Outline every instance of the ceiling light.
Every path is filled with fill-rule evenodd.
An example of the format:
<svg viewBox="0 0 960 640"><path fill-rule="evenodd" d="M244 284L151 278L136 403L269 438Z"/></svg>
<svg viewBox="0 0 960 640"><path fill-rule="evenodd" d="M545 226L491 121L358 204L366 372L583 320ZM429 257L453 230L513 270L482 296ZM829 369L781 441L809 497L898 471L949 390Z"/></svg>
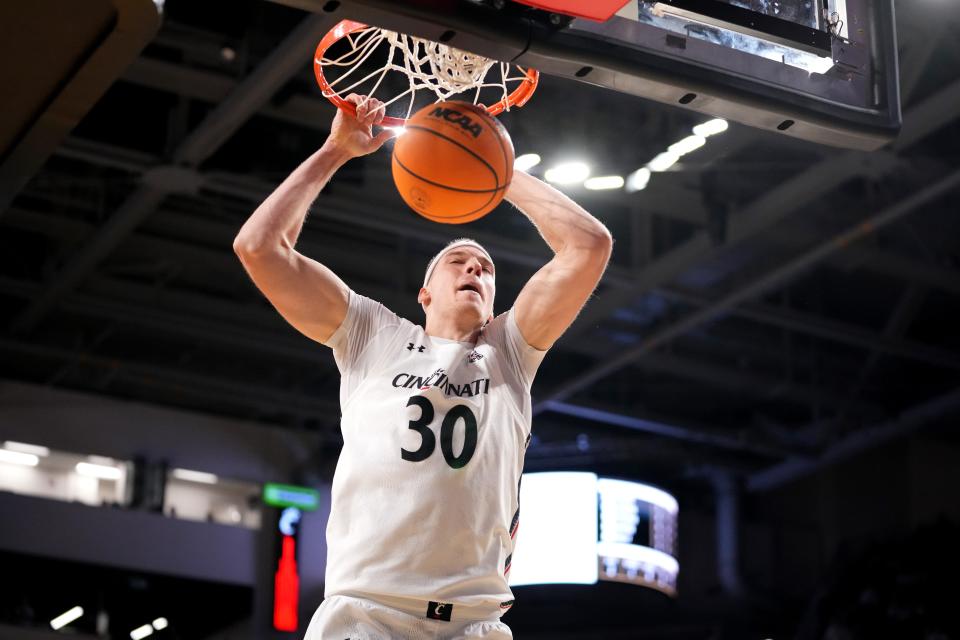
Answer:
<svg viewBox="0 0 960 640"><path fill-rule="evenodd" d="M115 480L119 480L122 476L122 472L118 467L81 462L76 465L75 470L81 475L100 479Z"/></svg>
<svg viewBox="0 0 960 640"><path fill-rule="evenodd" d="M115 460L111 458L102 456L94 455L88 455L87 458L87 462L100 465L108 466L112 466L115 464Z"/></svg>
<svg viewBox="0 0 960 640"><path fill-rule="evenodd" d="M172 475L179 479L195 482L209 484L216 484L218 481L218 477L211 473L202 472L178 468L173 470Z"/></svg>
<svg viewBox="0 0 960 640"><path fill-rule="evenodd" d="M648 166L651 171L658 172L665 171L674 165L679 159L679 155L671 151L666 151L661 153L648 163Z"/></svg>
<svg viewBox="0 0 960 640"><path fill-rule="evenodd" d="M677 154L678 156L682 156L695 150L703 146L706 141L705 137L698 135L691 135L668 147L668 151Z"/></svg>
<svg viewBox="0 0 960 640"><path fill-rule="evenodd" d="M647 186L651 176L651 171L648 167L643 167L627 176L626 183L626 190L629 192L634 192L642 190Z"/></svg>
<svg viewBox="0 0 960 640"><path fill-rule="evenodd" d="M35 466L38 464L39 460L38 456L32 454L6 450L7 449L0 449L0 463L16 464L26 466Z"/></svg>
<svg viewBox="0 0 960 640"><path fill-rule="evenodd" d="M80 618L84 614L82 607L76 606L50 621L50 625L54 630L58 630Z"/></svg>
<svg viewBox="0 0 960 640"><path fill-rule="evenodd" d="M700 136L707 137L726 131L728 127L728 123L726 120L718 118L719 119L713 119L698 125L693 128L693 133Z"/></svg>
<svg viewBox="0 0 960 640"><path fill-rule="evenodd" d="M42 457L49 456L50 451L47 447L11 441L5 441L4 446L7 450L30 454Z"/></svg>
<svg viewBox="0 0 960 640"><path fill-rule="evenodd" d="M590 175L590 169L585 163L579 162L569 162L556 165L545 172L544 176L547 181L557 184L566 185L581 183Z"/></svg>
<svg viewBox="0 0 960 640"><path fill-rule="evenodd" d="M141 640L149 636L153 633L153 629L151 625L147 624L137 628L130 632L130 636L132 640Z"/></svg>
<svg viewBox="0 0 960 640"><path fill-rule="evenodd" d="M152 624L154 628L158 631L165 629L168 625L168 622L166 618L161 617L154 620Z"/></svg>
<svg viewBox="0 0 960 640"><path fill-rule="evenodd" d="M535 153L528 153L516 157L514 164L514 170L526 171L537 165L541 162L541 157Z"/></svg>
<svg viewBox="0 0 960 640"><path fill-rule="evenodd" d="M615 175L610 176L600 176L587 179L584 183L585 188L592 190L602 190L619 189L624 186L624 181L623 177Z"/></svg>
<svg viewBox="0 0 960 640"><path fill-rule="evenodd" d="M395 132L394 133L397 138L402 135L406 132L406 128L403 126L387 126L382 128Z"/></svg>

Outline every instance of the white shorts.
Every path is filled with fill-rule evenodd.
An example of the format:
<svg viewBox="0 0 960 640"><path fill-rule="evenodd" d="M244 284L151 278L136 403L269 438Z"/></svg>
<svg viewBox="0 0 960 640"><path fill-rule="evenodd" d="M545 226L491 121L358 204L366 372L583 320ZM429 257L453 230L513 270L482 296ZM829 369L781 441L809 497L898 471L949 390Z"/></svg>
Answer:
<svg viewBox="0 0 960 640"><path fill-rule="evenodd" d="M315 613L307 629L304 640L453 640L481 638L485 640L512 640L512 634L508 626L496 618L481 620L438 620L416 615L367 599L338 595L325 598Z"/></svg>

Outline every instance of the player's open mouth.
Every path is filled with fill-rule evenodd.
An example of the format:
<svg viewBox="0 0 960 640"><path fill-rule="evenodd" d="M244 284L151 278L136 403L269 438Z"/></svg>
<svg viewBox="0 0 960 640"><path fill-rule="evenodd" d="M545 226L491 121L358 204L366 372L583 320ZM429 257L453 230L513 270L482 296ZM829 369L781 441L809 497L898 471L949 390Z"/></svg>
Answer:
<svg viewBox="0 0 960 640"><path fill-rule="evenodd" d="M461 285L458 289L458 292L466 291L474 293L481 297L482 297L478 287L470 284Z"/></svg>

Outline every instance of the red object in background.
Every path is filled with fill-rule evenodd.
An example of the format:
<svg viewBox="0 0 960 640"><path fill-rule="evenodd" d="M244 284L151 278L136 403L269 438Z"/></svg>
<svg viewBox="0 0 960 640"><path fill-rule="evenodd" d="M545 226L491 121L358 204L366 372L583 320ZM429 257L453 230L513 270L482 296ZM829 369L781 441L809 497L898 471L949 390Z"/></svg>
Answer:
<svg viewBox="0 0 960 640"><path fill-rule="evenodd" d="M515 0L518 2L541 10L602 22L610 19L613 15L627 4L629 0L592 0L588 3L581 0Z"/></svg>
<svg viewBox="0 0 960 640"><path fill-rule="evenodd" d="M279 563L278 570L275 575L275 593L274 626L278 631L296 631L298 626L298 611L299 581L295 556L296 542L293 536L283 536L282 545L282 553Z"/></svg>

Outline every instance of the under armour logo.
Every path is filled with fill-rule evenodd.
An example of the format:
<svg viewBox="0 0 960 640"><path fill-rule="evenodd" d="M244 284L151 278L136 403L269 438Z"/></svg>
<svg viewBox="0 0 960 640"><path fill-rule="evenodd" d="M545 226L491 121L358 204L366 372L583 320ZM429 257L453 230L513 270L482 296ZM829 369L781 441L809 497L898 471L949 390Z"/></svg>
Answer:
<svg viewBox="0 0 960 640"><path fill-rule="evenodd" d="M423 353L425 350L425 346L422 345L414 347L416 346L411 342L412 343L408 343L408 347L406 349L409 351L413 351L415 347L419 353Z"/></svg>
<svg viewBox="0 0 960 640"><path fill-rule="evenodd" d="M426 616L431 619L450 621L452 612L453 605L450 603L444 603L429 601Z"/></svg>

